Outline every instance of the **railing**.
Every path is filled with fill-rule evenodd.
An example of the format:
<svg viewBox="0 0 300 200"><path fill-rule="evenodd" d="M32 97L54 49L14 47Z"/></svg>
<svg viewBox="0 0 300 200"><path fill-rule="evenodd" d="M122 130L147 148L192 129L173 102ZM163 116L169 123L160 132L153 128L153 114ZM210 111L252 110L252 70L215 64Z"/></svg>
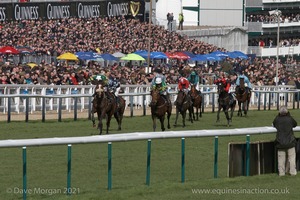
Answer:
<svg viewBox="0 0 300 200"><path fill-rule="evenodd" d="M47 112L53 111L58 113L58 121L61 121L62 117L62 111L73 112L74 114L74 120L77 120L78 112L83 112L87 114L86 118L91 119L91 107L92 95L94 92L94 86L90 85L71 86L33 85L0 85L0 90L2 94L0 92L0 111L5 115L7 115L7 121L10 122L12 113L25 113L25 121L29 121L29 114L33 114L37 111L41 111L42 121L45 121L45 117ZM279 105L285 105L292 109L299 108L300 90L296 90L293 86L280 86L278 88L274 86L263 86L265 87L254 86L250 103L250 109L264 110L279 109ZM150 88L148 85L122 85L124 92L119 96L123 96L126 101L126 109L130 116L134 116L134 112L141 111L143 115L151 114L148 108L151 98L149 94ZM203 85L200 87L203 97L202 108L202 112L210 110L214 113L218 105L217 102L218 98L216 85ZM170 85L169 91L172 102L174 102L177 96L177 85ZM230 92L234 92L234 87L232 87Z"/></svg>
<svg viewBox="0 0 300 200"><path fill-rule="evenodd" d="M102 135L96 136L74 137L49 138L29 139L7 140L0 141L0 148L17 147L23 147L22 156L23 164L22 162L23 172L23 191L27 191L27 147L34 146L57 145L68 145L67 168L67 195L71 195L70 188L71 190L71 170L72 156L71 154L72 144L104 143L108 143L108 184L107 189L112 190L112 142L126 142L140 140L147 140L146 185L150 185L151 150L151 139L181 138L181 182L185 183L185 138L198 137L215 137L214 146L214 178L218 178L218 136L247 135L246 144L246 176L249 176L250 168L250 134L263 134L276 132L275 127L257 127L255 128L230 129L220 130L204 130L182 131L154 132L142 132L123 134ZM27 198L27 192L22 192L23 196L23 200ZM294 132L300 131L300 127L298 126L294 128Z"/></svg>

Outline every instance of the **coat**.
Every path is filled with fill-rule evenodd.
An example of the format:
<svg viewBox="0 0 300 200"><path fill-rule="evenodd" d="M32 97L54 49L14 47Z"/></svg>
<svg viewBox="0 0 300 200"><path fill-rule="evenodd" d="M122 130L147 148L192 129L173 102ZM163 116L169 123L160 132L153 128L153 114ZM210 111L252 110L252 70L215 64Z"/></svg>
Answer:
<svg viewBox="0 0 300 200"><path fill-rule="evenodd" d="M276 140L275 142L278 149L288 149L294 147L295 147L296 141L293 131L293 128L297 126L297 122L291 117L289 113L285 115L280 115L276 116L273 122L273 126L277 129Z"/></svg>

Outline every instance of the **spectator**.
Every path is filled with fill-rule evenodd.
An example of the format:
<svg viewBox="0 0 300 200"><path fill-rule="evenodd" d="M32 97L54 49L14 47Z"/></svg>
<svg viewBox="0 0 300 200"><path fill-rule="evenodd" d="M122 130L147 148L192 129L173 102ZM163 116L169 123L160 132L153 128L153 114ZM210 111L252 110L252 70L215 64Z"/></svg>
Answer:
<svg viewBox="0 0 300 200"><path fill-rule="evenodd" d="M290 114L285 106L281 106L279 110L279 113L275 118L273 122L273 126L276 128L277 132L275 141L278 155L278 168L279 176L284 176L287 171L288 173L288 169L286 169L286 163L288 167L289 165L289 174L293 176L297 174L296 165L296 149L295 151L296 140L293 132L293 128L297 126L297 122L294 119Z"/></svg>
<svg viewBox="0 0 300 200"><path fill-rule="evenodd" d="M178 30L183 30L183 27L184 17L183 13L179 13L179 19L178 17L179 23Z"/></svg>

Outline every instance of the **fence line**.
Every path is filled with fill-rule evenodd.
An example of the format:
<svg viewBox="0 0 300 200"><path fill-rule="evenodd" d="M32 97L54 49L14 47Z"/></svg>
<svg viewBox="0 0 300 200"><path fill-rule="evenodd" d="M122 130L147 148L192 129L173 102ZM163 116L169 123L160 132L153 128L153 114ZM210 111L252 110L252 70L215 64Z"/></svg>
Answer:
<svg viewBox="0 0 300 200"><path fill-rule="evenodd" d="M76 115L78 111L82 112L86 110L90 111L91 107L91 99L94 92L94 86L56 86L46 85L48 86L34 85L0 85L0 92L2 87L2 94L0 93L0 111L9 116L12 112L29 114L38 111L46 112L47 111L55 111L59 114L63 109L70 112L73 110ZM257 110L270 110L271 108L279 109L279 105L285 105L293 109L299 109L300 95L300 90L297 90L290 86L284 86L279 88L267 86L269 87L254 87L250 103L250 108L257 108ZM126 110L130 109L130 116L134 116L134 110L143 109L143 115L147 115L146 111L151 99L149 94L150 88L149 86L135 86L133 85L124 87L124 93L120 94L126 101ZM202 85L201 89L203 97L202 111L204 112L204 108L210 108L213 113L217 105L217 90L215 86L211 85ZM175 101L177 93L177 85L172 85L169 89L170 96L172 101ZM88 113L86 117L90 118L90 113ZM232 87L230 91L234 91L234 87Z"/></svg>
<svg viewBox="0 0 300 200"><path fill-rule="evenodd" d="M252 128L227 129L215 130L201 130L179 131L151 132L140 132L119 134L101 135L92 136L76 137L67 137L49 138L29 139L7 140L0 140L0 148L7 147L39 146L52 145L75 144L98 143L115 142L134 141L139 140L158 139L190 137L198 137L221 136L246 135L257 134L275 133L276 129L273 127L256 127ZM300 126L298 126L293 129L295 131L300 131Z"/></svg>

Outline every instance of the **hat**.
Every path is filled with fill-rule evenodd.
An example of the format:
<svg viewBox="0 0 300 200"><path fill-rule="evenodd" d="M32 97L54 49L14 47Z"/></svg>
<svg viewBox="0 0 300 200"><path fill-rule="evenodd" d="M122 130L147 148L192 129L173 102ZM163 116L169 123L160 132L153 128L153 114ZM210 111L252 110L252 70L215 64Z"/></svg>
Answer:
<svg viewBox="0 0 300 200"><path fill-rule="evenodd" d="M155 80L156 85L157 84L161 84L162 83L162 79L159 77L158 76Z"/></svg>
<svg viewBox="0 0 300 200"><path fill-rule="evenodd" d="M191 75L195 75L197 74L193 71L192 70Z"/></svg>
<svg viewBox="0 0 300 200"><path fill-rule="evenodd" d="M155 72L160 73L162 73L162 70L160 68L156 68L155 71Z"/></svg>

